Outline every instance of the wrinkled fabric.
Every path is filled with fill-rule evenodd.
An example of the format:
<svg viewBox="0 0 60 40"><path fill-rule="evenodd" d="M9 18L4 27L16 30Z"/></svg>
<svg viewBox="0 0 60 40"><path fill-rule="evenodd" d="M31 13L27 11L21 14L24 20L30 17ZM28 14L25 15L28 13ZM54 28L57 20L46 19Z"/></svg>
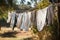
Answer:
<svg viewBox="0 0 60 40"><path fill-rule="evenodd" d="M37 27L38 31L41 31L43 28L45 24L47 12L47 9L48 7L45 8L40 10L38 10L36 16L37 14L36 18L37 22Z"/></svg>
<svg viewBox="0 0 60 40"><path fill-rule="evenodd" d="M25 11L23 14L22 24L20 28L20 29L24 29L26 32L28 29L28 15Z"/></svg>
<svg viewBox="0 0 60 40"><path fill-rule="evenodd" d="M11 18L11 14L12 13L8 12L8 16L7 23L10 23Z"/></svg>
<svg viewBox="0 0 60 40"><path fill-rule="evenodd" d="M20 21L20 24L19 24L20 25L20 29L24 29L25 31L28 31L31 24L31 20L30 20L31 19L31 12L24 12L24 13L22 13L22 15L20 15L20 20L19 21ZM21 21L20 20L21 20ZM21 25L20 24L21 24Z"/></svg>
<svg viewBox="0 0 60 40"><path fill-rule="evenodd" d="M36 11L32 11L31 14L31 21L32 25L36 26Z"/></svg>
<svg viewBox="0 0 60 40"><path fill-rule="evenodd" d="M31 26L31 12L26 13L28 14L28 20L29 24L28 24L30 28Z"/></svg>
<svg viewBox="0 0 60 40"><path fill-rule="evenodd" d="M52 6L54 6L52 4L48 6L47 13L47 22L46 20L47 24L48 25L54 24L53 23L54 11Z"/></svg>
<svg viewBox="0 0 60 40"><path fill-rule="evenodd" d="M12 12L11 19L10 27L14 27L15 20L15 16L16 16L15 12Z"/></svg>
<svg viewBox="0 0 60 40"><path fill-rule="evenodd" d="M20 15L16 15L18 16L17 19L17 26L19 29L22 23L23 15L23 13L18 14Z"/></svg>

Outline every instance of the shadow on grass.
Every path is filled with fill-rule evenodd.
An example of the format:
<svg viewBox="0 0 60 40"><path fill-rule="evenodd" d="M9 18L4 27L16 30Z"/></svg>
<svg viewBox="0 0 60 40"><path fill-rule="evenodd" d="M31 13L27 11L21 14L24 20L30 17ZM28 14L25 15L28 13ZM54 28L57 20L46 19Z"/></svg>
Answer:
<svg viewBox="0 0 60 40"><path fill-rule="evenodd" d="M6 32L2 34L0 32L0 37L4 37L2 38L7 37L11 38L11 37L15 38L16 36L15 35L19 32L13 31L15 32Z"/></svg>

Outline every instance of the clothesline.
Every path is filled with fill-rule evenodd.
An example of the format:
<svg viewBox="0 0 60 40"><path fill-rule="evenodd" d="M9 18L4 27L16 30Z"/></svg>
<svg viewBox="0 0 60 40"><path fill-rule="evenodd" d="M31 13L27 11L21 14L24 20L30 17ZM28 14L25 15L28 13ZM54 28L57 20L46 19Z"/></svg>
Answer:
<svg viewBox="0 0 60 40"><path fill-rule="evenodd" d="M30 12L26 12L20 13L12 12L10 16L10 13L8 13L8 18L7 22L10 22L11 24L10 23L11 27L15 28L14 27L14 23L15 24L18 28L23 29L26 31L28 31L29 27L33 24L32 23L36 25L38 30L38 31L42 31L43 27L44 29L45 24L50 25L53 21L53 14L54 16L52 5L49 5L49 6L43 9L39 10L35 13L35 11L31 12L30 10ZM17 18L17 22L15 20L15 16L18 16ZM17 14L18 15L16 15L16 14ZM11 22L10 21L11 19ZM46 22L46 20L47 20L47 21ZM16 22L16 25L15 23Z"/></svg>

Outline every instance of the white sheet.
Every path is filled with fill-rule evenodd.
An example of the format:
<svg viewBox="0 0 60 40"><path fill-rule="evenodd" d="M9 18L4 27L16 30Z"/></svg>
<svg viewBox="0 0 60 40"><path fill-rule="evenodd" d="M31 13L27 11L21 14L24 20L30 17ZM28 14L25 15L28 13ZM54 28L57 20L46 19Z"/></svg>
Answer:
<svg viewBox="0 0 60 40"><path fill-rule="evenodd" d="M28 31L31 24L31 19L30 21L31 16L31 12L26 12L22 13L23 15L22 19L22 23L20 27L20 29L25 29L23 30Z"/></svg>
<svg viewBox="0 0 60 40"><path fill-rule="evenodd" d="M43 28L45 24L47 11L47 7L41 10L39 10L38 9L36 18L37 22L37 27L38 31L41 31Z"/></svg>
<svg viewBox="0 0 60 40"><path fill-rule="evenodd" d="M26 12L22 13L23 15L22 24L20 28L25 30L26 32L28 29L28 14Z"/></svg>
<svg viewBox="0 0 60 40"><path fill-rule="evenodd" d="M10 27L14 27L15 19L16 13L14 12L12 12L11 19Z"/></svg>
<svg viewBox="0 0 60 40"><path fill-rule="evenodd" d="M23 13L19 13L17 19L17 26L18 28L21 27L23 17Z"/></svg>

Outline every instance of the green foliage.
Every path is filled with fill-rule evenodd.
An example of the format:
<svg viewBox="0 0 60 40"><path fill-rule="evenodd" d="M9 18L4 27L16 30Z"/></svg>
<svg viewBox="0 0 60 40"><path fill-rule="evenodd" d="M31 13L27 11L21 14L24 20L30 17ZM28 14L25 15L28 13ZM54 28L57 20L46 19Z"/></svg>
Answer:
<svg viewBox="0 0 60 40"><path fill-rule="evenodd" d="M25 0L21 0L21 4L24 4Z"/></svg>
<svg viewBox="0 0 60 40"><path fill-rule="evenodd" d="M28 1L27 5L31 5L30 1L29 3Z"/></svg>
<svg viewBox="0 0 60 40"><path fill-rule="evenodd" d="M1 6L0 9L0 19L8 20L7 19L7 7L3 6Z"/></svg>
<svg viewBox="0 0 60 40"><path fill-rule="evenodd" d="M42 9L46 7L50 4L49 0L44 0L40 2L37 4L37 9Z"/></svg>
<svg viewBox="0 0 60 40"><path fill-rule="evenodd" d="M32 29L33 33L36 34L38 33L37 27L35 26L33 26Z"/></svg>

